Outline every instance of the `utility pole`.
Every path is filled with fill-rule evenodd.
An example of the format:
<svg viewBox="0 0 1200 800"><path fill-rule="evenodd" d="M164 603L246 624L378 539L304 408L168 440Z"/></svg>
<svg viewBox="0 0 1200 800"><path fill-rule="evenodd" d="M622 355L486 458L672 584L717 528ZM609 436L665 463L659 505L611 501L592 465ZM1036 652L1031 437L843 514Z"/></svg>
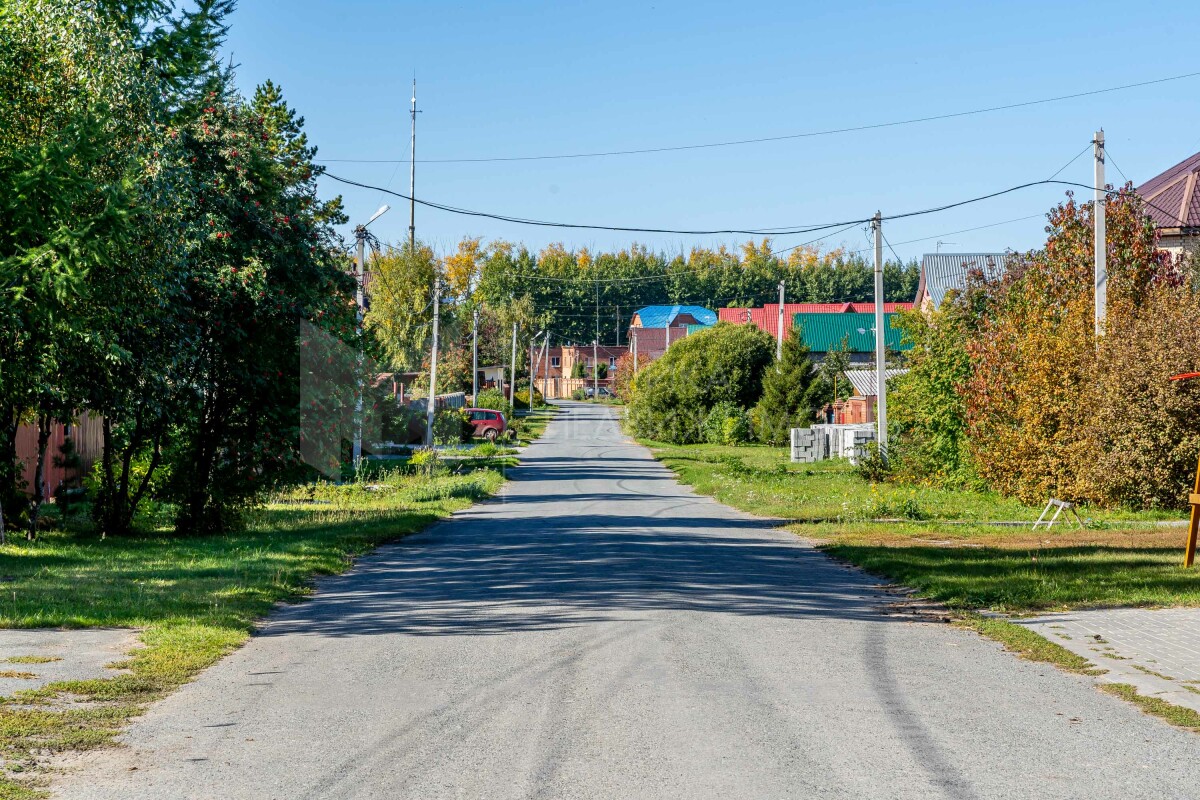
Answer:
<svg viewBox="0 0 1200 800"><path fill-rule="evenodd" d="M515 378L516 368L518 323L514 320L512 330L512 349L510 375L509 400L515 411L515 386L516 380Z"/></svg>
<svg viewBox="0 0 1200 800"><path fill-rule="evenodd" d="M887 463L887 423L886 400L886 341L884 323L883 241L881 212L877 211L872 223L874 234L875 256L874 278L876 343L877 441L881 458Z"/></svg>
<svg viewBox="0 0 1200 800"><path fill-rule="evenodd" d="M1094 140L1094 206L1093 210L1094 222L1095 335L1100 338L1104 333L1107 307L1106 219L1105 164L1104 134L1103 129L1096 132Z"/></svg>
<svg viewBox="0 0 1200 800"><path fill-rule="evenodd" d="M633 342L633 368L636 376L638 369L638 343L637 328L631 328L631 335Z"/></svg>
<svg viewBox="0 0 1200 800"><path fill-rule="evenodd" d="M365 247L368 234L365 226L360 225L355 228L356 245L357 249L355 267L356 295L356 335L361 339L363 331L365 298L364 289L365 263ZM363 411L364 402L363 397L364 389L362 371L363 359L361 341L356 361L357 369L357 388L354 417L354 427L352 445L352 465L356 470L362 455Z"/></svg>
<svg viewBox="0 0 1200 800"><path fill-rule="evenodd" d="M782 362L784 333L784 328L785 312L784 308L785 300L785 281L781 280L778 285L779 293L778 327L777 334L777 361L781 369Z"/></svg>
<svg viewBox="0 0 1200 800"><path fill-rule="evenodd" d="M472 397L472 402L475 403L478 393L478 336L479 310L477 306L473 311L472 344L472 360L473 368L472 375L473 379L472 384L473 388Z"/></svg>
<svg viewBox="0 0 1200 800"><path fill-rule="evenodd" d="M536 337L531 338L529 353L530 365L530 386L528 396L528 411L531 413L533 409L533 393L535 385L537 369L537 363L535 360Z"/></svg>
<svg viewBox="0 0 1200 800"><path fill-rule="evenodd" d="M409 237L410 249L415 250L415 152L416 130L416 116L419 112L416 107L416 80L414 75L413 84L413 91L411 103L411 140L410 163L410 214Z"/></svg>
<svg viewBox="0 0 1200 800"><path fill-rule="evenodd" d="M542 394L545 399L548 389L548 382L550 369L549 360L550 357L549 352L551 332L547 330L544 348L544 360L543 387Z"/></svg>
<svg viewBox="0 0 1200 800"><path fill-rule="evenodd" d="M598 375L599 371L598 354L598 340L600 335L599 318L599 284L597 281L595 295L595 337L593 341L593 396L595 400L599 401L598 384Z"/></svg>
<svg viewBox="0 0 1200 800"><path fill-rule="evenodd" d="M436 408L436 396L437 360L439 345L440 291L440 278L435 275L433 286L433 318L430 381L429 392L427 400L427 426L426 437L428 446L433 446L435 442L434 435L434 428Z"/></svg>
<svg viewBox="0 0 1200 800"><path fill-rule="evenodd" d="M615 345L619 347L620 345L621 332L620 319L620 306L616 305L616 319L615 330L616 332Z"/></svg>

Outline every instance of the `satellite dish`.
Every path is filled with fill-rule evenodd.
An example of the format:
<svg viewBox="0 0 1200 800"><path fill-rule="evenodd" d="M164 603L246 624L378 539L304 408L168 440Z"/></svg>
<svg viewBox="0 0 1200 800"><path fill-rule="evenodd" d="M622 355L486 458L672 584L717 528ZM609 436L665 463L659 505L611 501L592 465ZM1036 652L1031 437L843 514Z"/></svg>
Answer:
<svg viewBox="0 0 1200 800"><path fill-rule="evenodd" d="M867 329L860 327L856 329L859 334L865 334L867 333Z"/></svg>

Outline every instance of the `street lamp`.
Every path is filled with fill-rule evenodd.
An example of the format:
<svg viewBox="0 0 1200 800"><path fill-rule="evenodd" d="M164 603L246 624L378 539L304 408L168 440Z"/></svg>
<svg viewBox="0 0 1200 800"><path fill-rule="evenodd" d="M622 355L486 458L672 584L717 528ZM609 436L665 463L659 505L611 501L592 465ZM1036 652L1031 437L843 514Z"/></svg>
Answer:
<svg viewBox="0 0 1200 800"><path fill-rule="evenodd" d="M365 311L364 279L365 273L365 246L368 238L367 227L390 210L390 206L385 204L376 211L365 224L357 226L354 231L356 239L357 248L355 268L356 292L356 334L361 340ZM354 431L352 449L352 464L356 471L362 456L363 400L364 389L362 373L363 363L363 354L360 347L357 362L358 383L355 408Z"/></svg>

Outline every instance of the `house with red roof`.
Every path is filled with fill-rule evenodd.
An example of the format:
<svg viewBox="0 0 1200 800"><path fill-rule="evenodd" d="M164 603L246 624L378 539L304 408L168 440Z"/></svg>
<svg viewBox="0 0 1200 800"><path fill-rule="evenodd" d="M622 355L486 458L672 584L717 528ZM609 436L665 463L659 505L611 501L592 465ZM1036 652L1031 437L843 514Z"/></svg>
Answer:
<svg viewBox="0 0 1200 800"><path fill-rule="evenodd" d="M1184 256L1195 258L1200 255L1200 153L1197 153L1146 182L1137 188L1136 193L1146 202L1146 210L1157 228L1160 238L1160 247L1177 257Z"/></svg>
<svg viewBox="0 0 1200 800"><path fill-rule="evenodd" d="M738 324L752 324L767 332L773 337L778 336L779 304L775 303L758 308L723 308L718 310L718 320ZM784 303L785 333L790 330L797 314L823 314L874 313L876 304L869 302L844 302L840 303ZM889 314L912 309L913 304L904 302L884 303L884 312Z"/></svg>

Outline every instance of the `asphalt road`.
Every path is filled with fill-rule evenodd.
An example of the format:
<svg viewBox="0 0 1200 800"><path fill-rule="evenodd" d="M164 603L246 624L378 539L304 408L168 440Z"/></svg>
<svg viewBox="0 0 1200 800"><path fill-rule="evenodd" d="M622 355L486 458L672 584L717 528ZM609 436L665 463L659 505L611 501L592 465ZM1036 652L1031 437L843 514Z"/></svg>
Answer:
<svg viewBox="0 0 1200 800"><path fill-rule="evenodd" d="M607 409L571 404L528 454L503 496L363 560L350 574L325 581L313 600L281 611L247 646L153 708L124 737L130 748L93 755L59 783L62 798L278 798L421 798L573 798L639 800L658 798L1200 798L1200 740L1098 692L1088 680L1022 661L969 632L888 614L874 581L830 561L795 538L683 488L640 447L624 440Z"/></svg>

